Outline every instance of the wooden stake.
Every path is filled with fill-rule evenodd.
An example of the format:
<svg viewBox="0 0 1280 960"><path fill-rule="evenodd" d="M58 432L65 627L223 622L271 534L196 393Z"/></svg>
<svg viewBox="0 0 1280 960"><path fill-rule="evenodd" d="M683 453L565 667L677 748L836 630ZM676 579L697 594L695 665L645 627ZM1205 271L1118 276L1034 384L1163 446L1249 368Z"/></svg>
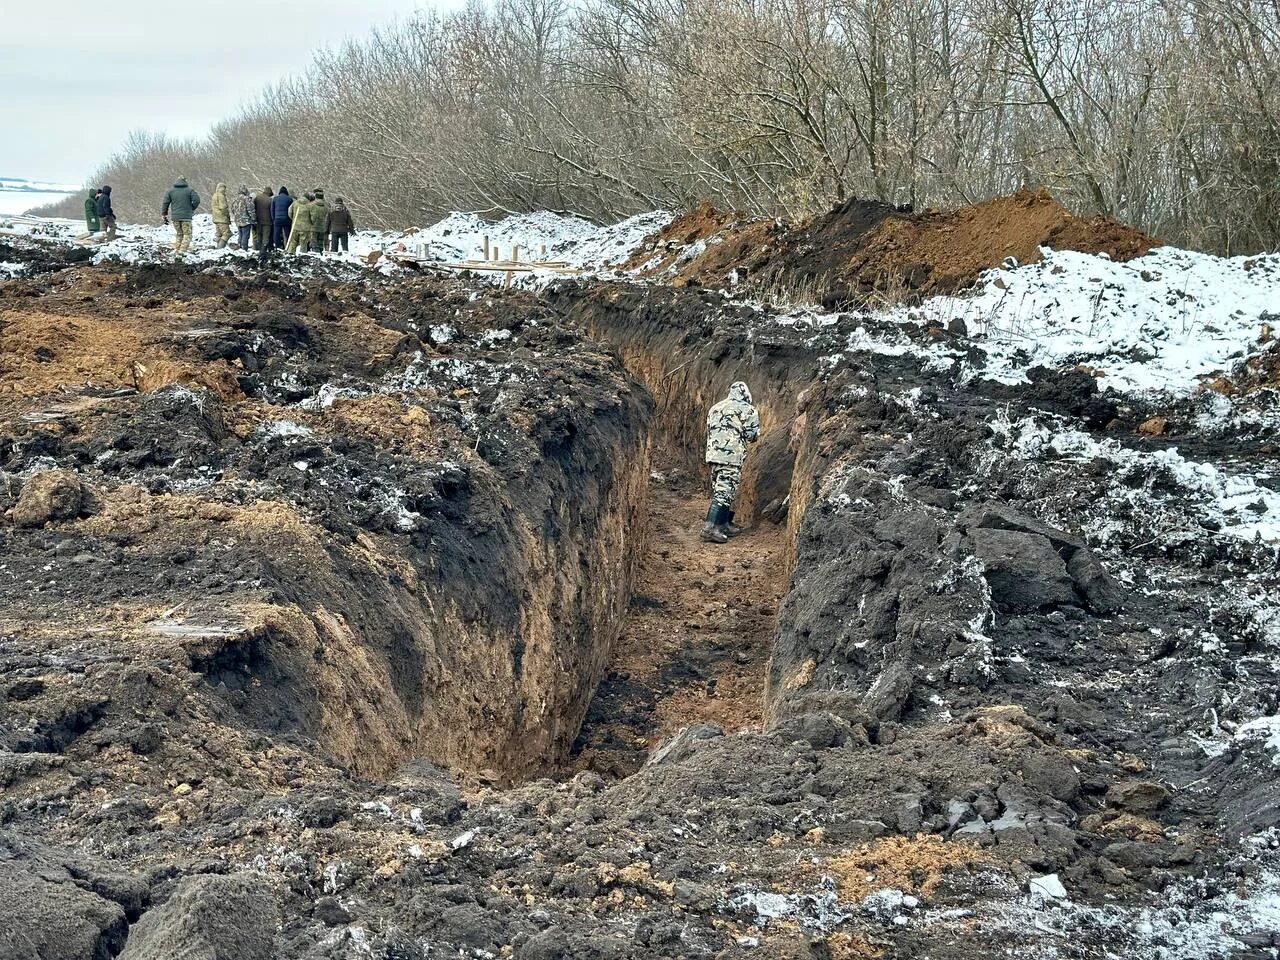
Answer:
<svg viewBox="0 0 1280 960"><path fill-rule="evenodd" d="M514 262L519 262L519 257L520 247L517 245L513 245L512 260Z"/></svg>
<svg viewBox="0 0 1280 960"><path fill-rule="evenodd" d="M486 260L490 259L490 241L488 235L483 236L483 245L484 259Z"/></svg>

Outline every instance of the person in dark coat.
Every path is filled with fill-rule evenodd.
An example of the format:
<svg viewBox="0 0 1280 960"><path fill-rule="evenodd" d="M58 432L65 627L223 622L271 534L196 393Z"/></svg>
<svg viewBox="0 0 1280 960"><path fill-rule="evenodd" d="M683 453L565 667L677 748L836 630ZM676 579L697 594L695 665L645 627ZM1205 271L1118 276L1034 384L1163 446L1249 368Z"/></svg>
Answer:
<svg viewBox="0 0 1280 960"><path fill-rule="evenodd" d="M88 195L84 203L84 209L87 231L91 234L98 232L100 228L100 222L97 211L97 190L91 190Z"/></svg>
<svg viewBox="0 0 1280 960"><path fill-rule="evenodd" d="M192 224L196 209L201 205L201 199L198 193L190 187L185 178L179 177L162 198L161 215L165 223L172 221L175 233L174 247L176 256L180 257L191 249L193 235Z"/></svg>
<svg viewBox="0 0 1280 960"><path fill-rule="evenodd" d="M294 201L285 186L281 186L280 190L272 200L270 206L272 229L272 247L283 247L287 240L290 229L289 209Z"/></svg>
<svg viewBox="0 0 1280 960"><path fill-rule="evenodd" d="M338 197L329 211L328 218L328 227L331 251L338 252L340 243L343 252L348 251L348 237L355 229L352 215L346 206L343 198Z"/></svg>
<svg viewBox="0 0 1280 960"><path fill-rule="evenodd" d="M111 186L103 185L98 194L96 201L97 213L102 227L106 232L106 241L114 240L116 236L116 220L111 201Z"/></svg>
<svg viewBox="0 0 1280 960"><path fill-rule="evenodd" d="M272 248L271 210L272 192L270 187L263 187L262 191L254 197L255 214L256 218L253 231L254 235L253 242L256 250L261 251Z"/></svg>

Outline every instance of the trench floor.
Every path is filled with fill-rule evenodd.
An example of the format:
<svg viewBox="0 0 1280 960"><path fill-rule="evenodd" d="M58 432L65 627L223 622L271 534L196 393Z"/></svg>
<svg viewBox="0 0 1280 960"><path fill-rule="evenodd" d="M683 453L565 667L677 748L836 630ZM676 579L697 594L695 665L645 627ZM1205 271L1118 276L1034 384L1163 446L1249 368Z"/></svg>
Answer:
<svg viewBox="0 0 1280 960"><path fill-rule="evenodd" d="M700 483L680 471L655 471L649 486L649 542L623 632L615 647L613 660L590 707L569 763L573 771L588 769L610 777L628 776L642 765L649 750L686 725L711 721L730 731L757 728L762 720L765 681L779 602L783 591L785 528L764 521L723 545L702 542L699 536L708 506Z"/></svg>

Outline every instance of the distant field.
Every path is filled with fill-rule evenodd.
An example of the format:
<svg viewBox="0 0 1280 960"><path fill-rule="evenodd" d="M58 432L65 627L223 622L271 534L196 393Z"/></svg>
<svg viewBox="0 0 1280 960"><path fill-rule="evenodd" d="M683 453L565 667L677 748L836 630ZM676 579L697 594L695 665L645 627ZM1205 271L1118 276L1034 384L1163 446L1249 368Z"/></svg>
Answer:
<svg viewBox="0 0 1280 960"><path fill-rule="evenodd" d="M32 208L59 201L69 195L64 192L59 193L31 191L16 191L0 190L0 215L11 215L20 214Z"/></svg>
<svg viewBox="0 0 1280 960"><path fill-rule="evenodd" d="M42 181L0 176L0 215L10 215L21 214L33 208L60 201L78 188L71 184Z"/></svg>

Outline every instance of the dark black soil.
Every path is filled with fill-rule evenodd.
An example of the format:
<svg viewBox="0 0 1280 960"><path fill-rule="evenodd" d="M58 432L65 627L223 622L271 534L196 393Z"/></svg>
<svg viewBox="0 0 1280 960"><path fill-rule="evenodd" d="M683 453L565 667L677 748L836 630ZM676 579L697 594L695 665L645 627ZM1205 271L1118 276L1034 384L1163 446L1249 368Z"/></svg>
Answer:
<svg viewBox="0 0 1280 960"><path fill-rule="evenodd" d="M1270 870L1280 791L1267 751L1230 733L1240 721L1277 712L1276 658L1261 593L1276 571L1275 549L1204 526L1205 507L1169 473L1014 452L1013 425L1069 426L1143 450L1161 443L1133 432L1150 413L1106 398L1078 371L1041 371L1022 387L975 384L963 378L964 338L938 331L888 329L852 313L819 327L776 325L761 310L704 290L572 284L538 297L423 281L163 267L120 272L81 269L7 284L0 405L0 801L0 922L23 932L12 957L161 957L179 941L214 957L781 957L1194 956L1272 956L1272 934L1231 917L1254 878ZM734 378L752 384L767 434L748 467L740 510L757 528L717 558L643 535L652 496L697 498L701 417ZM631 596L631 618L656 618L651 673L605 673L641 559L671 558L666 585ZM569 776L512 782L566 764L582 718L600 763ZM895 355L843 351L858 325L921 347ZM758 558L765 542L782 552L779 572L757 579L717 565ZM1055 873L1082 910L1032 897L1029 882ZM650 443L691 485L648 486ZM1207 455L1257 455L1261 439L1199 438ZM90 368L42 331L96 344L109 361ZM718 603L710 638L672 598ZM733 663L759 681L722 703ZM767 651L743 642L777 615ZM138 343L138 363L117 363L112 344ZM684 730L656 731L675 698ZM676 696L713 679L715 694L694 702Z"/></svg>

